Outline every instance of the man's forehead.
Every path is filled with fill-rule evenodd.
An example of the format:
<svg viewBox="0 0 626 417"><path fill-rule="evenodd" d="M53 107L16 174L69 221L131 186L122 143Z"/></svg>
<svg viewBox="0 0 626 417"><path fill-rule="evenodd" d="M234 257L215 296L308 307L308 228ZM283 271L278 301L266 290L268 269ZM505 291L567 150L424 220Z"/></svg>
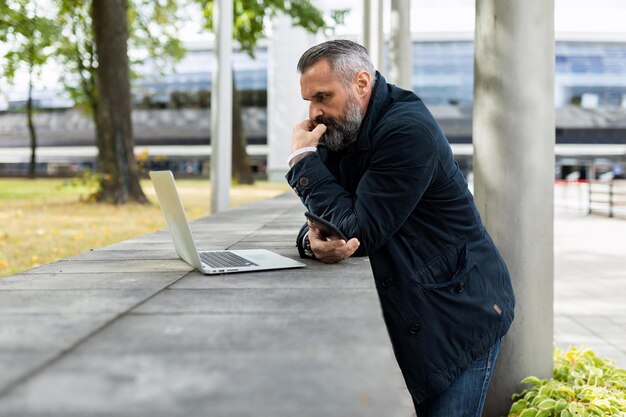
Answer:
<svg viewBox="0 0 626 417"><path fill-rule="evenodd" d="M333 76L333 74L327 62L318 61L317 63L310 67L301 74L300 79L301 91L304 98L309 98L314 95L321 92L327 92L335 90L341 86L341 84L337 78Z"/></svg>

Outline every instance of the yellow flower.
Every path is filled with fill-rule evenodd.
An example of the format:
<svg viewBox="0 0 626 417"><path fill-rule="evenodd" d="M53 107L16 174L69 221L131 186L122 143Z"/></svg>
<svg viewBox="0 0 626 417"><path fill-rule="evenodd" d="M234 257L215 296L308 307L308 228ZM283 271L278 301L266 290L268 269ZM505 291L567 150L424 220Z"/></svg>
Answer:
<svg viewBox="0 0 626 417"><path fill-rule="evenodd" d="M8 262L6 260L2 259L0 259L0 270L4 269L8 267Z"/></svg>

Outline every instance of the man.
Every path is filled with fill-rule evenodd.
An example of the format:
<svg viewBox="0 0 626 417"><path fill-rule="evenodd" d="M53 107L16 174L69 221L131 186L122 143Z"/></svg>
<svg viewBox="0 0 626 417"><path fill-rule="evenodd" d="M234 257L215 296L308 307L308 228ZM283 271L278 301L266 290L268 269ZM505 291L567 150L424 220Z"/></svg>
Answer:
<svg viewBox="0 0 626 417"><path fill-rule="evenodd" d="M351 256L369 256L384 317L396 357L419 416L480 416L501 339L508 330L513 319L515 301L507 268L485 228L444 134L421 100L413 93L389 84L373 67L365 48L351 41L335 40L316 45L305 52L298 63L302 98L309 102L309 118L294 127L292 138L293 152L289 158L290 170L286 177L309 211L338 226L349 239L324 238L311 222L302 228L297 239L300 254L328 263L338 262Z"/></svg>

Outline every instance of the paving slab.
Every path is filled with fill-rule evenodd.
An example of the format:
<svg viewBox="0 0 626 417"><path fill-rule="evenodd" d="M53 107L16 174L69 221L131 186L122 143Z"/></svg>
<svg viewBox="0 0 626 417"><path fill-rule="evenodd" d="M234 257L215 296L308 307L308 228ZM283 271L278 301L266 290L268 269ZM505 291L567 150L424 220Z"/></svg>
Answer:
<svg viewBox="0 0 626 417"><path fill-rule="evenodd" d="M291 352L260 355L236 352L217 355L209 352L199 353L89 354L75 354L60 361L29 384L18 388L1 403L0 415L21 416L170 416L174 415L223 417L244 416L267 417L308 416L312 417L333 416L341 417L370 416L408 417L412 412L399 378L398 371L388 366L393 357L389 348L358 347L349 351L339 352L318 351L301 353Z"/></svg>
<svg viewBox="0 0 626 417"><path fill-rule="evenodd" d="M22 290L0 291L0 314L4 319L9 315L39 314L44 315L57 313L65 315L78 314L94 314L117 313L125 311L155 294L156 289L89 290L83 289L81 290Z"/></svg>
<svg viewBox="0 0 626 417"><path fill-rule="evenodd" d="M228 246L228 249L234 250L251 249L267 249L290 257L295 258L294 253L296 246L295 239L292 241L278 240L271 240L241 241ZM211 249L203 249L207 251Z"/></svg>
<svg viewBox="0 0 626 417"><path fill-rule="evenodd" d="M26 272L9 277L0 280L0 291L19 290L90 290L109 289L120 290L124 289L133 290L141 290L160 289L177 281L190 273L184 271L174 271L170 272L159 272L111 273L62 273L40 274Z"/></svg>
<svg viewBox="0 0 626 417"><path fill-rule="evenodd" d="M66 273L92 273L115 272L124 273L147 272L154 272L156 273L174 271L190 271L194 269L191 266L179 259L166 260L134 259L122 259L114 262L108 261L75 261L63 260L29 270L28 272L32 274L40 273L43 274Z"/></svg>
<svg viewBox="0 0 626 417"><path fill-rule="evenodd" d="M315 314L341 316L364 316L369 314L380 315L380 305L376 293L370 289L353 288L349 289L330 289L310 288L305 291L298 289L239 289L221 289L199 290L172 289L164 291L137 307L133 312L146 314L165 313L170 314L193 313L288 314Z"/></svg>
<svg viewBox="0 0 626 417"><path fill-rule="evenodd" d="M68 258L69 261L108 261L131 260L178 260L179 258L170 241L169 248L157 249L118 250L104 250L92 251Z"/></svg>
<svg viewBox="0 0 626 417"><path fill-rule="evenodd" d="M292 352L298 352L304 354L324 350L331 352L351 351L362 346L370 346L374 340L381 349L387 346L387 335L380 316L371 314L339 317L335 315L305 314L296 315L223 313L215 314L139 314L131 313L116 321L78 348L76 353L118 353L123 354L140 353L205 352L209 355L221 355L227 352L245 352L259 356Z"/></svg>
<svg viewBox="0 0 626 417"><path fill-rule="evenodd" d="M113 318L111 314L102 313L96 314L65 314L61 313L37 314L3 314L0 330L0 353L40 353L59 352L72 346L77 342L108 322Z"/></svg>
<svg viewBox="0 0 626 417"><path fill-rule="evenodd" d="M375 288L373 277L362 273L363 265L359 262L350 262L345 264L339 277L331 265L312 265L308 268L298 270L296 274L276 274L264 272L257 272L218 276L205 276L196 272L190 273L170 287L176 289L202 289L235 288L280 289L296 289L319 288L337 289L346 288ZM302 260L307 265L316 261ZM317 272L312 269L317 268Z"/></svg>
<svg viewBox="0 0 626 417"><path fill-rule="evenodd" d="M21 378L40 368L59 354L57 351L39 352L4 352L0 351L0 377L0 392L9 387L14 385ZM0 415L8 415L0 409Z"/></svg>

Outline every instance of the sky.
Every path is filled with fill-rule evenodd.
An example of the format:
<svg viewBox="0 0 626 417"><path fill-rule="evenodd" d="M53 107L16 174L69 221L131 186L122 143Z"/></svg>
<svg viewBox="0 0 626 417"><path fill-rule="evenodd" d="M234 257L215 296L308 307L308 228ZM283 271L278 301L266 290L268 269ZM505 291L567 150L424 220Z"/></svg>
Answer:
<svg viewBox="0 0 626 417"><path fill-rule="evenodd" d="M555 0L555 31L562 34L570 32L608 34L614 34L621 35L626 41L626 0ZM474 14L475 0L411 0L411 32L425 32L429 33L446 32L463 32L474 33ZM338 29L338 35L353 35L360 32L362 24L362 0L312 0L315 6L328 11L332 9L351 9L346 19L346 25ZM206 34L200 35L191 30L183 36L189 40L210 39L211 35ZM389 32L389 20L390 0L383 0L386 13L384 32Z"/></svg>

